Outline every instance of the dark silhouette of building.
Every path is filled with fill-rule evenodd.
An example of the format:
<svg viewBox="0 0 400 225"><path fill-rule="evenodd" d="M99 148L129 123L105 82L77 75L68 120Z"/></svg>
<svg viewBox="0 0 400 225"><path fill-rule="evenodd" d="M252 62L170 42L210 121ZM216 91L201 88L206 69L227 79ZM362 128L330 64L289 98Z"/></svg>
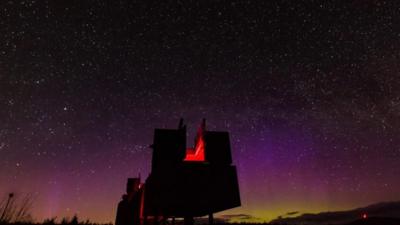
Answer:
<svg viewBox="0 0 400 225"><path fill-rule="evenodd" d="M173 218L178 217L185 218L185 224L193 224L193 218L208 215L211 224L213 221L213 213L241 206L236 167L232 165L230 144L228 132L205 131L205 119L198 130L194 148L186 148L186 127L181 119L178 129L155 129L154 136L152 164L152 170L143 187L139 188L135 191L140 194L140 205L134 205L135 215L139 215L139 220L134 216L133 223L131 219L127 219L125 224L136 224L150 222L149 218L156 223L161 219ZM120 206L117 215L117 222L119 217Z"/></svg>
<svg viewBox="0 0 400 225"><path fill-rule="evenodd" d="M141 211L140 210L141 203L143 199L143 188L141 187L140 178L128 178L126 190L126 194L122 195L122 200L118 203L117 214L115 224L118 225L127 225L140 224L140 215Z"/></svg>

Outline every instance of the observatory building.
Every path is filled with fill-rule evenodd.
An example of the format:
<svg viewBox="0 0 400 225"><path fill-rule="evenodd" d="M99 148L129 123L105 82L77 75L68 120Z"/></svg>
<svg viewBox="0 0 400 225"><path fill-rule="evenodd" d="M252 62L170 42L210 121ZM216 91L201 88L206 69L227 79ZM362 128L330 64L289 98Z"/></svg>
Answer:
<svg viewBox="0 0 400 225"><path fill-rule="evenodd" d="M213 223L213 213L241 206L236 167L232 165L232 160L229 136L229 132L206 131L204 118L195 138L195 144L193 148L187 148L186 141L186 127L181 120L177 129L155 129L154 136L154 141L151 146L153 150L151 173L143 185L138 178L128 178L127 193L118 206L116 225L140 224L154 223L171 218L184 218L185 224L193 224L193 217L209 216L209 222Z"/></svg>

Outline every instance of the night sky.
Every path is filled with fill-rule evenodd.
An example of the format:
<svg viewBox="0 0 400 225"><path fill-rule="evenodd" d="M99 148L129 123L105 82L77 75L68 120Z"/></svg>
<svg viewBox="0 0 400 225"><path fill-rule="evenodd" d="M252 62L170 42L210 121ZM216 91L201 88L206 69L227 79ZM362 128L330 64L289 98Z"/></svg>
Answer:
<svg viewBox="0 0 400 225"><path fill-rule="evenodd" d="M400 200L400 4L396 1L361 0L335 1L150 1L139 2L127 0L105 2L93 0L27 0L21 1L1 0L0 9L0 200L10 192L21 195L32 192L36 197L32 212L35 219L39 221L45 218L77 215L81 218L101 222L114 221L116 205L125 191L126 178L141 175L146 178L150 170L151 150L154 128L176 128L182 116L188 126L188 141L191 145L201 118L207 118L207 129L230 131L234 164L237 166L243 206L221 214L249 214L253 220L264 221L292 211L309 212L347 209L383 201Z"/></svg>

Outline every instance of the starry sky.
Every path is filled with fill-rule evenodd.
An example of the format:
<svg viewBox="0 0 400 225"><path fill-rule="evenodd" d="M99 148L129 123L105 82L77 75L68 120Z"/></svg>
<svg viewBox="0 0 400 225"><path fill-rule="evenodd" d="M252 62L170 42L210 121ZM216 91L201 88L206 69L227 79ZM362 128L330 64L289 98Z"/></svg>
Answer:
<svg viewBox="0 0 400 225"><path fill-rule="evenodd" d="M221 214L245 214L257 221L270 220L289 211L312 212L347 209L377 202L399 200L400 177L400 10L398 1L359 0L339 1L288 1L144 1L118 0L114 1L78 0L5 0L0 2L0 198L13 191L18 195L32 193L36 196L32 214L36 220L74 215L100 222L114 221L116 205L125 190L126 178L141 174L144 179L150 171L151 151L148 147L152 142L154 128L176 128L181 117L186 121L190 143L202 118L206 118L208 130L225 130L230 132L234 164L237 166L243 206Z"/></svg>

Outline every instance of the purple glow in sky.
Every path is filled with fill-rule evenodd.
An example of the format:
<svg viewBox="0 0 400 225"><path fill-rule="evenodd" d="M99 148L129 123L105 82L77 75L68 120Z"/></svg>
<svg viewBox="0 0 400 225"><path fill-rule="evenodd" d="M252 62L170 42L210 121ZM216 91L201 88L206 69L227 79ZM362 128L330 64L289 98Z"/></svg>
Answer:
<svg viewBox="0 0 400 225"><path fill-rule="evenodd" d="M94 1L2 1L0 7L0 197L12 191L17 194L34 193L36 197L33 215L37 220L56 216L60 218L77 214L80 218L103 222L114 221L116 205L124 191L126 178L141 175L146 178L150 169L151 151L148 147L152 142L154 128L176 128L180 117L185 119L189 129L188 143L192 142L201 118L206 118L209 130L225 130L230 132L234 163L237 167L243 206L222 214L249 214L257 221L269 220L292 211L313 212L351 208L381 201L399 200L400 176L400 69L398 61L400 50L399 30L395 25L400 16L395 3L376 1L323 2L319 4L299 1L267 1L260 3L237 1L219 1L212 3L192 1L177 4L148 2L143 4L125 0L109 3Z"/></svg>

